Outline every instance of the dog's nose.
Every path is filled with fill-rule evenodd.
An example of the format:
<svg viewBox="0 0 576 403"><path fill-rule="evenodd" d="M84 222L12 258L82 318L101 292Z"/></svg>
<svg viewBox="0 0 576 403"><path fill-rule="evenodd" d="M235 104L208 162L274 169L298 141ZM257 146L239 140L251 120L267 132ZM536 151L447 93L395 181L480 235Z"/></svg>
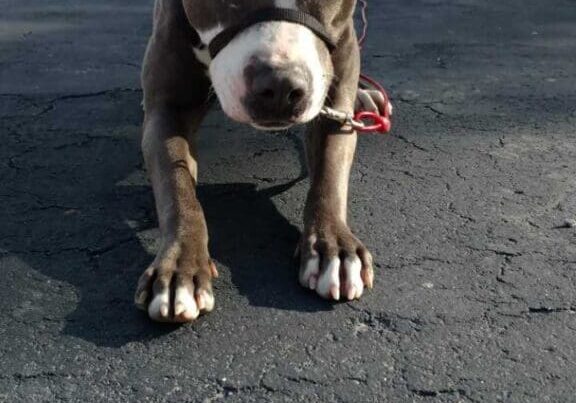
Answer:
<svg viewBox="0 0 576 403"><path fill-rule="evenodd" d="M253 82L251 88L251 92L256 102L263 106L273 105L277 108L287 107L296 108L304 99L306 92L305 82L300 77L294 76L284 71L272 70L256 78Z"/></svg>
<svg viewBox="0 0 576 403"><path fill-rule="evenodd" d="M261 62L253 62L246 68L244 73L247 87L247 95L244 101L248 110L255 120L264 121L290 121L300 116L306 110L309 100L311 85L310 73L303 66L293 65L277 67Z"/></svg>

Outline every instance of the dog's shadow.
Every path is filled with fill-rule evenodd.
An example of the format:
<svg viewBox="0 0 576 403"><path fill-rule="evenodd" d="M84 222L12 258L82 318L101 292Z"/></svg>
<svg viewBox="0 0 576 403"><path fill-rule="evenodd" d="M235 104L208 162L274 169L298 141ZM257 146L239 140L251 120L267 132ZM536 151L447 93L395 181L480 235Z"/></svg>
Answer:
<svg viewBox="0 0 576 403"><path fill-rule="evenodd" d="M133 305L133 297L137 279L154 258L152 253L157 224L152 190L144 179L141 157L138 152L141 112L137 107L140 94L119 92L97 100L91 98L62 101L63 108L45 116L42 125L56 133L50 143L35 146L21 155L15 146L10 163L13 167L4 171L4 191L7 195L5 208L0 211L0 257L7 258L10 282L0 287L5 299L14 301L17 320L29 327L64 323L63 333L101 346L118 347L131 342L153 339L174 330L174 326L155 324ZM274 197L290 190L298 180L261 189L252 183L206 184L199 186L198 191L208 221L211 254L225 272L229 270L231 282L216 280L216 288L233 286L253 306L304 312L330 310L333 306L300 287L297 280L298 272L293 255L300 231L284 217L274 204ZM68 115L88 116L95 110L93 121L66 119ZM77 131L92 124L90 135L77 140ZM294 136L301 159L303 154L299 140ZM114 131L123 122L123 129Z"/></svg>
<svg viewBox="0 0 576 403"><path fill-rule="evenodd" d="M210 249L214 259L229 268L233 285L237 288L240 294L246 297L251 305L285 310L314 311L330 309L330 305L300 287L297 281L298 268L293 256L300 234L299 230L280 213L274 204L272 198L288 190L301 179L297 179L287 183L263 189L257 189L256 185L249 183L242 183L219 185L207 185L199 187L199 195L204 208L210 232Z"/></svg>
<svg viewBox="0 0 576 403"><path fill-rule="evenodd" d="M331 310L332 305L300 287L297 280L298 268L293 255L301 232L281 214L274 204L272 198L290 189L298 180L294 181L260 190L254 183L207 184L198 186L198 193L205 212L210 234L210 252L222 270L229 270L232 287L253 306L304 312ZM133 231L132 238L123 245L111 245L111 252L92 258L97 262L98 272L84 266L86 271L61 280L74 283L81 296L77 308L66 319L64 333L104 346L119 347L131 342L151 340L178 329L182 325L160 324L152 322L143 311L138 311L132 303L132 298L138 277L154 257L142 245L137 233ZM141 187L124 190L145 203L147 229L155 229L156 221L151 188ZM219 288L224 287L222 280L215 280L215 290L217 301ZM131 221L124 216L123 222ZM200 320L211 320L209 316Z"/></svg>
<svg viewBox="0 0 576 403"><path fill-rule="evenodd" d="M253 183L237 183L199 186L198 192L202 201L210 230L210 248L212 256L224 271L229 270L232 287L253 306L304 312L330 310L332 305L299 286L297 279L298 269L293 255L300 233L277 209L271 198L293 186L293 182L260 190ZM74 254L53 255L48 259L43 255L20 253L18 257L51 278L73 285L79 298L73 311L66 316L63 334L80 338L100 346L119 347L131 342L151 340L176 330L178 325L158 324L151 321L144 312L137 310L132 299L137 279L154 257L142 245L141 232L157 227L151 190L147 187L135 187L119 190L124 201L133 196L140 208L145 207L138 232L127 228L119 229L127 236L120 242L116 242L103 249L96 249L87 244L88 258ZM117 226L121 223L134 222L135 214L127 210L130 216L111 217L104 209L101 216L94 216L92 220L105 222L110 226ZM51 300L54 307L46 307L45 318L50 318L53 311L63 311L60 296L52 294ZM59 225L74 232L74 221L59 221ZM225 286L223 280L215 280L215 292L218 300L218 289ZM201 320L211 320L209 316Z"/></svg>

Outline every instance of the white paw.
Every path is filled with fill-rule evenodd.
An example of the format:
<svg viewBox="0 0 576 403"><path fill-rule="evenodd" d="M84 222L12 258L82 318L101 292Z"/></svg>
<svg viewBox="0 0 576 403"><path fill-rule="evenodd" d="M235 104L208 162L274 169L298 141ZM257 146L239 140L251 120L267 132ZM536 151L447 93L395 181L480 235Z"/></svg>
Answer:
<svg viewBox="0 0 576 403"><path fill-rule="evenodd" d="M138 307L147 311L150 318L156 321L180 323L191 322L198 318L201 314L210 312L214 309L215 301L211 285L211 279L217 277L218 273L214 264L210 262L204 270L196 272L190 271L186 272L173 269L172 267L160 268L153 265L144 272L140 279L135 297L135 301ZM191 267L197 266L191 263Z"/></svg>
<svg viewBox="0 0 576 403"><path fill-rule="evenodd" d="M324 298L338 301L342 297L348 300L359 299L363 294L365 288L365 284L361 274L362 270L362 261L356 256L345 258L343 262L339 257L334 257L328 260L321 268L319 256L313 256L302 263L300 274L300 282L302 286L311 290L315 290L317 294Z"/></svg>
<svg viewBox="0 0 576 403"><path fill-rule="evenodd" d="M300 257L299 281L302 286L315 292L323 298L337 301L341 299L352 301L359 298L363 295L365 288L372 288L374 277L372 255L352 233L349 228L338 220L318 226L323 230L318 232L314 227L303 236L297 250Z"/></svg>

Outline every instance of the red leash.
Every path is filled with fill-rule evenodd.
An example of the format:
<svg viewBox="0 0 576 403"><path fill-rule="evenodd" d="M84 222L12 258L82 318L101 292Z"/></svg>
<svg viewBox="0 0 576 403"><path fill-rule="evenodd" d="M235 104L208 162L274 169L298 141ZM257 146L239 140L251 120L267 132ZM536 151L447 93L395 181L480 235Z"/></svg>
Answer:
<svg viewBox="0 0 576 403"><path fill-rule="evenodd" d="M371 87L381 93L385 101L384 116L377 112L361 111L355 115L355 120L363 122L370 121L374 124L366 126L358 131L362 132L373 132L375 131L384 134L389 133L391 129L391 120L390 111L388 105L390 103L388 93L379 82L367 75L361 73L360 78L360 82L366 86ZM361 18L363 26L361 34L358 41L361 51L367 39L367 34L369 22L367 16L368 3L367 0L359 0L361 4Z"/></svg>
<svg viewBox="0 0 576 403"><path fill-rule="evenodd" d="M386 134L390 132L392 126L391 121L391 114L389 98L387 92L379 82L367 75L361 74L359 79L361 86L365 89L371 89L380 92L385 102L384 114L368 111L361 111L352 116L352 115L326 107L323 109L322 114L327 118L338 121L353 128L359 133L378 132L382 134ZM358 41L361 51L366 41L369 22L367 16L368 3L367 0L358 0L361 4L361 18L363 26Z"/></svg>

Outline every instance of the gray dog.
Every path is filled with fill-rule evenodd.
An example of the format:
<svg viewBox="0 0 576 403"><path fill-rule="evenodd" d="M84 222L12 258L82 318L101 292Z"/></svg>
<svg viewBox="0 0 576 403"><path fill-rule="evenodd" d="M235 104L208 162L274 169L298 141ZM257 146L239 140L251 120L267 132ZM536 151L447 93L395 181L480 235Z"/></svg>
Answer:
<svg viewBox="0 0 576 403"><path fill-rule="evenodd" d="M372 256L347 226L347 198L349 177L358 137L335 123L318 116L324 106L349 113L354 112L357 98L360 57L353 21L356 0L156 0L154 29L147 48L142 75L145 115L142 148L154 191L162 240L156 259L140 278L135 298L137 305L146 310L151 318L158 321L188 322L213 309L215 303L211 280L218 275L208 250L208 232L202 208L196 197L197 157L194 138L207 111L214 91L228 117L261 130L276 130L307 123L306 149L311 184L304 212L304 232L298 247L300 255L300 283L324 298L335 300L360 298L365 288L373 285ZM379 95L360 92L359 97L365 108L381 110L387 106ZM252 22L231 31L237 24L251 18Z"/></svg>

